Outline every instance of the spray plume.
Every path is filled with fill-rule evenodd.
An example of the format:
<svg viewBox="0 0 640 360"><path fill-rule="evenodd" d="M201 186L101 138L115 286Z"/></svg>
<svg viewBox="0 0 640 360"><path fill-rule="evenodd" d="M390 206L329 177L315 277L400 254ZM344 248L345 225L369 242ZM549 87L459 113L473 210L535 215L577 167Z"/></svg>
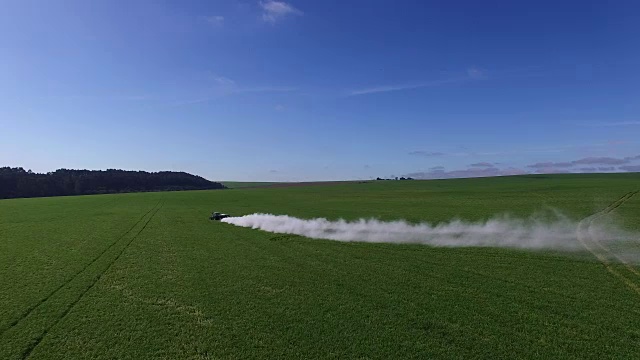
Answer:
<svg viewBox="0 0 640 360"><path fill-rule="evenodd" d="M402 220L386 222L374 219L361 219L354 221L337 220L331 221L323 218L309 219L302 219L289 216L258 213L244 216L227 218L222 221L230 224L277 233L302 235L311 238L345 241L402 243L414 243L450 247L473 246L510 247L514 248L576 250L584 248L579 240L581 231L588 231L590 237L596 238L601 242L612 242L627 236L620 230L616 229L611 225L590 223L588 229L576 222L556 213L553 220L539 216L526 219L516 219L505 216L493 218L485 221L473 222L458 220L435 224L423 223L413 224Z"/></svg>

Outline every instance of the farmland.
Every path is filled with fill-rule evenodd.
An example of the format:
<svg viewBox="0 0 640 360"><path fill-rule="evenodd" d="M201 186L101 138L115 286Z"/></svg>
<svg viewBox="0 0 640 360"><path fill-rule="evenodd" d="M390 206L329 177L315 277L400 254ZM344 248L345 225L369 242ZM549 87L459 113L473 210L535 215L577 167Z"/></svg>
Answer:
<svg viewBox="0 0 640 360"><path fill-rule="evenodd" d="M248 188L263 187L272 185L278 183L272 182L246 182L226 181L222 181L221 183L225 186L229 188Z"/></svg>
<svg viewBox="0 0 640 360"><path fill-rule="evenodd" d="M633 289L640 284L637 264L603 263L589 252L528 251L498 248L444 248L405 244L346 243L263 232L207 220L212 210L238 215L259 212L290 215L303 218L356 219L364 217L415 222L443 222L453 219L484 220L501 213L523 218L543 208L554 208L576 221L600 212L600 221L615 221L627 230L640 232L640 196L632 193L640 189L640 174L555 175L403 182L390 181L286 187L0 200L0 359L127 358L371 358L636 358L640 350L640 293Z"/></svg>

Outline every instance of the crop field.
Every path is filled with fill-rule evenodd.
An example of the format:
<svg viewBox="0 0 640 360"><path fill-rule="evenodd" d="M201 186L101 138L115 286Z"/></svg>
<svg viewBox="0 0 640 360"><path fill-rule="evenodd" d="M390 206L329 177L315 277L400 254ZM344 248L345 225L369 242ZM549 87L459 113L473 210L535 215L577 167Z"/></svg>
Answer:
<svg viewBox="0 0 640 360"><path fill-rule="evenodd" d="M72 359L359 358L572 358L576 359L637 358L640 353L640 269L634 261L620 261L603 256L607 249L586 242L584 250L573 252L486 247L435 247L423 245L329 241L261 231L208 220L212 210L238 216L260 212L304 218L406 220L412 223L441 223L456 218L472 221L486 220L500 214L524 218L539 210L553 208L586 227L594 220L614 223L634 235L640 232L640 174L555 175L425 181L386 181L307 186L0 200L0 359ZM640 247L640 237L630 238L628 246Z"/></svg>
<svg viewBox="0 0 640 360"><path fill-rule="evenodd" d="M225 186L229 188L248 188L263 187L273 185L278 183L272 182L245 182L225 181L220 182Z"/></svg>

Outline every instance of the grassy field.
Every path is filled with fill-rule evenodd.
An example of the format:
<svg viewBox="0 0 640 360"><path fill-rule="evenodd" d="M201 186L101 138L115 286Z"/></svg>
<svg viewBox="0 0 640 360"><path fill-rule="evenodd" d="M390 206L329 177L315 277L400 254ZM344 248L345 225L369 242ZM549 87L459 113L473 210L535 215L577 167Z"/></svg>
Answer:
<svg viewBox="0 0 640 360"><path fill-rule="evenodd" d="M227 187L231 189L249 188L262 187L271 185L278 184L277 182L246 182L226 181L221 181L222 184Z"/></svg>
<svg viewBox="0 0 640 360"><path fill-rule="evenodd" d="M438 248L421 245L346 243L274 234L207 220L212 210L238 215L263 212L301 217L406 219L413 222L439 222L457 218L476 221L504 213L523 217L550 206L578 221L600 211L640 187L640 174L610 175L550 175L458 180L354 183L325 186L108 195L10 200L0 200L0 359L118 359L309 358L570 358L578 359L637 358L640 353L640 294L632 286L640 286L640 267L601 263L587 251L571 254L492 248ZM607 209L606 218L616 218L626 229L640 231L640 194Z"/></svg>

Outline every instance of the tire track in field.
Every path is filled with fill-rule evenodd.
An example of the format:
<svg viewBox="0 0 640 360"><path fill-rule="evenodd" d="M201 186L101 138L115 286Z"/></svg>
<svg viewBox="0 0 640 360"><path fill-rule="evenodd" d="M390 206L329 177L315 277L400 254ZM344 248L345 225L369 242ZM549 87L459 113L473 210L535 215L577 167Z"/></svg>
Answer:
<svg viewBox="0 0 640 360"><path fill-rule="evenodd" d="M64 288L88 269L93 264L99 260L103 255L123 239L128 234L143 221L143 219L157 207L160 203L160 201L156 204L136 221L133 226L121 235L81 269L71 277L39 301L30 307L16 319L10 323L8 327L0 331L0 337L4 336L4 334L12 328L18 325L21 321L25 319L39 307L45 303L53 296Z"/></svg>
<svg viewBox="0 0 640 360"><path fill-rule="evenodd" d="M590 234L595 241L596 245L606 252L614 256L619 262L623 264L628 271L639 277L640 277L640 273L624 259L615 253L607 246L601 242L597 240L594 236ZM640 191L631 192L627 194L617 201L617 203L613 206L608 207L604 210L602 212L600 216L610 213L619 207L625 202L631 199L632 197L640 192Z"/></svg>
<svg viewBox="0 0 640 360"><path fill-rule="evenodd" d="M600 249L616 258L619 262L623 264L627 270L635 275L640 277L640 272L639 272L625 260L615 253L608 247L597 239L591 232L589 228L587 230L592 240ZM640 192L640 190L632 192L628 193L593 216L589 224L598 218L610 213L619 207L624 203Z"/></svg>
<svg viewBox="0 0 640 360"><path fill-rule="evenodd" d="M80 294L65 310L55 321L55 322L48 327L22 352L22 360L29 358L30 355L46 336L52 328L53 328L64 319L77 304L86 295L121 256L131 244L146 228L150 222L164 205L163 201L159 207L155 208L155 210L152 214L146 221L142 227L129 241L120 251L114 259L96 276L91 284L83 291Z"/></svg>
<svg viewBox="0 0 640 360"><path fill-rule="evenodd" d="M605 245L600 242L593 234L590 229L593 222L597 219L610 213L622 205L640 192L640 190L629 192L606 207L602 210L584 219L579 223L577 231L577 237L581 244L586 249L601 262L607 271L619 279L639 296L640 294L640 286L635 282L615 269L612 265L608 257L613 256L631 273L640 277L640 273L635 268ZM595 246L599 249L594 249Z"/></svg>

